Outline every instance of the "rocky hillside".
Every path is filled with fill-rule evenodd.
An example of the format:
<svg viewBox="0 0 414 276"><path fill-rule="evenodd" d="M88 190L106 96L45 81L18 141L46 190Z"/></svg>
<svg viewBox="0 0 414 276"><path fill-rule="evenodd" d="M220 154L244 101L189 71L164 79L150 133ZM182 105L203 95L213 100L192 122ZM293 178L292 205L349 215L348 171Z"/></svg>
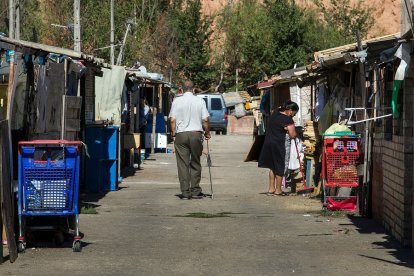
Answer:
<svg viewBox="0 0 414 276"><path fill-rule="evenodd" d="M368 38L376 37L394 33L399 32L400 28L400 18L401 0L362 0L363 5L373 8L373 16L375 21L374 25L372 29L368 34ZM236 2L239 0L203 0L203 9L205 14L209 15L214 13L221 9L226 3ZM306 8L311 8L314 6L312 0L296 0L296 3L300 6ZM351 5L352 4L356 3L360 0L350 0Z"/></svg>

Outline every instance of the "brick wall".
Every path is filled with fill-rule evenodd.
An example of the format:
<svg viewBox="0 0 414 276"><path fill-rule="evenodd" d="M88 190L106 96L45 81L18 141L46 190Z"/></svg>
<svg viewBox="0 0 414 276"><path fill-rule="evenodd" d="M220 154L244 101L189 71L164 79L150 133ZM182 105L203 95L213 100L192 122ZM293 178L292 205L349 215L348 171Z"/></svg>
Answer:
<svg viewBox="0 0 414 276"><path fill-rule="evenodd" d="M407 171L413 169L408 164L411 159L412 154L408 154L404 152L404 146L402 137L398 136L394 136L392 141L382 141L382 153L383 189L383 223L386 229L398 240L405 246L411 245L411 192L406 193L412 186L411 181L408 181L407 176L408 176Z"/></svg>
<svg viewBox="0 0 414 276"><path fill-rule="evenodd" d="M254 126L254 116L246 116L239 118L234 117L236 116L229 115L228 118L228 126L227 128L228 134L238 134L251 135L253 134Z"/></svg>
<svg viewBox="0 0 414 276"><path fill-rule="evenodd" d="M403 97L402 117L394 120L394 127L402 122L402 133L396 135L395 128L392 136L392 140L384 140L383 128L377 129L374 137L373 160L372 203L374 218L381 219L384 226L403 246L411 246L412 240L412 202L413 162L413 104L414 82L412 77L408 77L404 82L404 91L400 91L400 97ZM414 76L413 66L410 67L409 76Z"/></svg>

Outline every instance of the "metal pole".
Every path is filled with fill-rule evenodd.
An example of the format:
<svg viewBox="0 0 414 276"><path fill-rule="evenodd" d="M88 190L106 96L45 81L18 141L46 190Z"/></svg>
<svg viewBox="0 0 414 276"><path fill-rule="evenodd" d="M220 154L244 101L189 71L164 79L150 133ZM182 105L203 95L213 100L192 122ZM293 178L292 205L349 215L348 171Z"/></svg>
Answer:
<svg viewBox="0 0 414 276"><path fill-rule="evenodd" d="M209 171L210 187L211 199L214 199L213 187L212 183L211 170L212 163L209 149L209 145L208 140L206 140L207 146L207 163Z"/></svg>
<svg viewBox="0 0 414 276"><path fill-rule="evenodd" d="M9 38L15 39L15 5L14 0L9 0Z"/></svg>
<svg viewBox="0 0 414 276"><path fill-rule="evenodd" d="M362 107L366 107L366 89L365 78L365 74L364 61L363 63L360 59L358 63L359 67L360 81L360 85L362 100ZM356 34L358 47L358 51L362 51L363 49L361 40L360 35L360 31L358 30L357 29Z"/></svg>
<svg viewBox="0 0 414 276"><path fill-rule="evenodd" d="M114 36L115 32L114 19L114 0L111 0L110 3L110 29L111 27L110 36L110 42L111 46L110 57L110 61L113 66L115 61L114 44Z"/></svg>
<svg viewBox="0 0 414 276"><path fill-rule="evenodd" d="M236 94L238 91L238 68L236 68Z"/></svg>
<svg viewBox="0 0 414 276"><path fill-rule="evenodd" d="M9 155L10 161L9 159L10 165L10 172L13 172L13 160L12 143L11 124L13 111L14 97L14 92L15 70L15 66L16 56L14 51L10 51L9 75L8 83L7 102L7 115L6 119L8 120L8 127L9 147L9 151L10 157Z"/></svg>
<svg viewBox="0 0 414 276"><path fill-rule="evenodd" d="M117 60L116 65L121 65L123 52L127 37L128 33L129 32L131 28L131 24L129 23L127 23L127 29L124 36L123 42L120 49L120 52L119 52Z"/></svg>
<svg viewBox="0 0 414 276"><path fill-rule="evenodd" d="M367 121L365 123L364 152L363 175L363 179L362 188L363 202L366 203L366 191L369 180L368 179L368 160L369 154L368 152L369 148L368 146L370 143L369 122ZM367 120L367 116L368 116L366 106L366 93L365 74L365 70L363 61L359 60L359 73L360 85L362 100L362 107L366 109L364 109L364 120ZM363 51L359 30L356 31L358 51ZM362 207L362 214L365 215L366 208L365 203Z"/></svg>
<svg viewBox="0 0 414 276"><path fill-rule="evenodd" d="M15 39L20 39L20 4L21 6L20 0L17 0L15 11L16 12L15 19Z"/></svg>
<svg viewBox="0 0 414 276"><path fill-rule="evenodd" d="M303 126L302 117L302 113L301 96L301 89L296 83L295 85L296 95L296 99L299 109L298 113L297 114L298 120L298 124L299 126Z"/></svg>
<svg viewBox="0 0 414 276"><path fill-rule="evenodd" d="M141 11L141 21L143 19L144 13L144 2L146 1L142 0L142 4L141 2L142 6Z"/></svg>
<svg viewBox="0 0 414 276"><path fill-rule="evenodd" d="M156 137L156 119L157 109L158 108L154 107L152 109L153 120L152 127L151 144L151 154L153 154L156 147L155 144L157 140Z"/></svg>
<svg viewBox="0 0 414 276"><path fill-rule="evenodd" d="M81 46L80 27L80 0L74 0L74 50L77 52L81 52Z"/></svg>
<svg viewBox="0 0 414 276"><path fill-rule="evenodd" d="M65 78L64 91L64 95L62 95L62 106L61 123L61 140L65 140L66 124L65 115L66 117L66 102L67 84L66 86L67 80L67 59L65 59L64 62L64 69L65 75L64 80Z"/></svg>

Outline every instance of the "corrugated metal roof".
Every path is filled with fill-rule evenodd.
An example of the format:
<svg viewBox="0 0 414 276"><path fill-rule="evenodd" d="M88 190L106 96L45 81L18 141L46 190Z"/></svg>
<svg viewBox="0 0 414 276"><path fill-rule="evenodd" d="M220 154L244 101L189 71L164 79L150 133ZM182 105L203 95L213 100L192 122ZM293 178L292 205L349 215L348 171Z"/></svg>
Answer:
<svg viewBox="0 0 414 276"><path fill-rule="evenodd" d="M358 50L357 43L350 44L341 46L320 51L314 53L314 57L315 61L321 62L328 61L336 63L338 61L342 62L343 58L343 53L350 52ZM371 45L385 44L394 42L400 39L400 33L394 33L394 34L373 38L368 40L362 41L362 45L364 49Z"/></svg>
<svg viewBox="0 0 414 276"><path fill-rule="evenodd" d="M35 54L46 53L44 54L53 53L63 55L70 57L74 59L79 59L83 60L102 66L106 67L110 67L110 64L105 63L104 59L98 58L81 52L77 52L71 49L61 48L53 46L32 42L21 40L12 39L7 37L0 36L0 48L11 50L22 53Z"/></svg>

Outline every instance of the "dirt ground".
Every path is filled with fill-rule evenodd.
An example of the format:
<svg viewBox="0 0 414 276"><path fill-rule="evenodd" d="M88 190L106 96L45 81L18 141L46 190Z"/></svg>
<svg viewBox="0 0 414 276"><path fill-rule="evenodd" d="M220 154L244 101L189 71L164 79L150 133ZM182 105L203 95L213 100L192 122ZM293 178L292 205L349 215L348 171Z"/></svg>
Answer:
<svg viewBox="0 0 414 276"><path fill-rule="evenodd" d="M282 197L265 195L267 187L267 171L257 168L257 162L242 162L252 141L251 136L215 135L210 142L212 165L211 170L214 198L183 201L174 196L179 192L174 154L158 153L151 156L137 171L125 176L117 191L99 195L90 195L84 198L89 205L96 208L97 214L80 214L81 230L84 234L82 253L72 252L70 241L59 248L49 242L31 245L13 264L7 261L0 266L0 275L308 275L413 275L414 262L411 249L401 248L376 221L355 216L322 214L321 200L299 195ZM205 193L210 193L209 171L203 155L203 169L201 185Z"/></svg>

